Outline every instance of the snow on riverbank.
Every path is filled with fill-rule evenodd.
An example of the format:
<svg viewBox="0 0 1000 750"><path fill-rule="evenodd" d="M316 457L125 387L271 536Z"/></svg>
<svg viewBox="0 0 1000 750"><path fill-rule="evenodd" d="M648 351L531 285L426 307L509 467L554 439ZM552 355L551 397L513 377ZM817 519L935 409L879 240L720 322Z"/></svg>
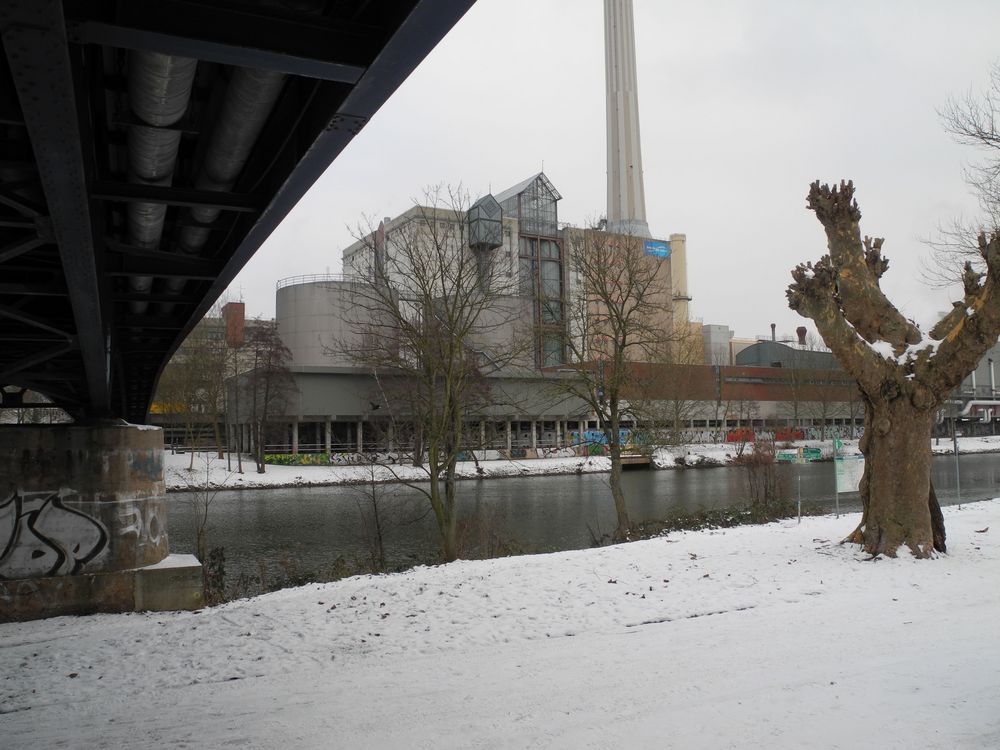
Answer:
<svg viewBox="0 0 1000 750"><path fill-rule="evenodd" d="M185 490L208 484L236 489L251 488L353 484L375 481L382 482L427 480L426 471L411 465L401 464L383 466L371 465L289 466L267 465L265 474L258 474L252 461L245 458L243 475L228 470L226 459L217 459L214 454L196 453L193 470L189 471L190 455L172 455L167 451L164 462L164 474L168 490ZM610 470L610 461L604 457L480 461L481 473L474 462L459 462L457 466L458 474L461 478L497 477L606 472ZM236 466L234 457L232 467Z"/></svg>
<svg viewBox="0 0 1000 750"><path fill-rule="evenodd" d="M231 463L233 470L227 469L227 461L214 458L214 454L196 454L193 470L188 471L191 455L166 453L164 464L165 481L169 490L185 490L207 484L237 489L252 488L336 485L371 482L374 474L375 481L420 481L426 479L426 472L409 465L377 466L373 467L361 465L296 466L268 465L265 474L257 474L252 461L244 459L244 474L235 473L235 456ZM458 463L458 475L463 478L480 478L606 472L610 470L610 461L602 455L582 458L545 458L526 460L496 460ZM653 456L654 463L661 469L703 466L720 466L730 464L737 451L735 444L693 444L657 449ZM1000 437L959 438L959 453L1000 452ZM833 457L832 441L799 441L795 447L818 447L826 458ZM952 440L932 441L932 450L937 454L952 454ZM858 450L856 441L844 441L842 451L848 455Z"/></svg>
<svg viewBox="0 0 1000 750"><path fill-rule="evenodd" d="M824 748L875 747L980 748L1000 746L1000 596L1000 499L944 509L951 553L930 562L910 558L869 560L855 549L834 543L857 523L857 517L813 517L771 525L689 533L602 549L469 562L291 589L194 613L107 615L0 625L0 731L4 748L70 747L413 748Z"/></svg>

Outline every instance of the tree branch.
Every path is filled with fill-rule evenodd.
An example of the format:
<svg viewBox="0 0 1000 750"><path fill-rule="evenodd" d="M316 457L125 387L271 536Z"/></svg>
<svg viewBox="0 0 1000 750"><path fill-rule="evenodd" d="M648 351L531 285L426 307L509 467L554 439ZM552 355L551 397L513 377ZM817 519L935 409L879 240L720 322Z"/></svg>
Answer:
<svg viewBox="0 0 1000 750"><path fill-rule="evenodd" d="M929 383L946 391L958 386L967 373L974 369L982 355L995 343L1000 335L1000 234L994 234L988 243L984 234L979 237L980 251L989 272L985 275L975 272L968 263L963 278L965 293L964 302L956 303L952 311L934 326L930 334L941 343L935 356L930 358L922 369Z"/></svg>
<svg viewBox="0 0 1000 750"><path fill-rule="evenodd" d="M836 286L839 303L844 315L859 335L870 342L880 340L888 342L900 352L908 345L921 341L920 331L897 310L879 288L879 279L888 264L879 251L883 241L877 240L869 245L870 254L866 254L860 233L859 222L861 214L854 196L853 182L841 182L839 188L832 188L817 181L811 184L807 199L807 207L815 212L827 235L830 261L836 272Z"/></svg>
<svg viewBox="0 0 1000 750"><path fill-rule="evenodd" d="M864 343L859 334L846 318L836 299L837 271L829 256L823 256L814 267L811 263L798 265L792 272L793 282L786 291L789 307L804 316L812 319L824 341L847 371L865 387L875 387L886 375L887 361Z"/></svg>

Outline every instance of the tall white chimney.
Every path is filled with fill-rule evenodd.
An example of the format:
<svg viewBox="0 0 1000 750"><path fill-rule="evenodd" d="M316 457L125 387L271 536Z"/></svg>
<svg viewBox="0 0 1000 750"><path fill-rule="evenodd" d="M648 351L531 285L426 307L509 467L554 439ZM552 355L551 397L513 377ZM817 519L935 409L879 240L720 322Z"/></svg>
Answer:
<svg viewBox="0 0 1000 750"><path fill-rule="evenodd" d="M651 238L646 219L639 127L633 13L632 0L604 0L605 22L607 121L607 201L607 231Z"/></svg>

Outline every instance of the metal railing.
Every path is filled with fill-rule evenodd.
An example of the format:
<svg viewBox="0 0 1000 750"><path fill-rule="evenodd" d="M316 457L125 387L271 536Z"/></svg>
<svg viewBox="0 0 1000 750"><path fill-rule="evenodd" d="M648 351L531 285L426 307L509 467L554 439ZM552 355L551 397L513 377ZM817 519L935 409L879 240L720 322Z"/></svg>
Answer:
<svg viewBox="0 0 1000 750"><path fill-rule="evenodd" d="M312 274L292 276L280 279L276 283L276 289L281 289L288 286L312 283L316 283L359 282L363 280L360 276L352 274L333 274L327 273L325 274Z"/></svg>

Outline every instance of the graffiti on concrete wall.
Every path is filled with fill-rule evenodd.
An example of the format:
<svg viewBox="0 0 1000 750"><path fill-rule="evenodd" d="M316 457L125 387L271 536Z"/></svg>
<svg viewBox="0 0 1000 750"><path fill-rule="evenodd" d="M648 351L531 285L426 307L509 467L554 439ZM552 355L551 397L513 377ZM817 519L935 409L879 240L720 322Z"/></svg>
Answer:
<svg viewBox="0 0 1000 750"><path fill-rule="evenodd" d="M66 501L76 496L73 490L64 489L30 493L15 491L5 499L0 499L0 579L25 578L75 574L108 547L108 531L99 521L80 511L66 506Z"/></svg>
<svg viewBox="0 0 1000 750"><path fill-rule="evenodd" d="M166 543L166 524L161 521L158 513L159 507L156 503L119 503L118 518L115 525L117 537L127 540L127 544L138 548L155 548Z"/></svg>
<svg viewBox="0 0 1000 750"><path fill-rule="evenodd" d="M130 451L128 457L130 470L134 476L139 477L147 481L154 482L163 481L163 450L142 450L140 451Z"/></svg>
<svg viewBox="0 0 1000 750"><path fill-rule="evenodd" d="M573 448L569 447L554 447L541 449L538 452L540 458L574 457L576 454Z"/></svg>

